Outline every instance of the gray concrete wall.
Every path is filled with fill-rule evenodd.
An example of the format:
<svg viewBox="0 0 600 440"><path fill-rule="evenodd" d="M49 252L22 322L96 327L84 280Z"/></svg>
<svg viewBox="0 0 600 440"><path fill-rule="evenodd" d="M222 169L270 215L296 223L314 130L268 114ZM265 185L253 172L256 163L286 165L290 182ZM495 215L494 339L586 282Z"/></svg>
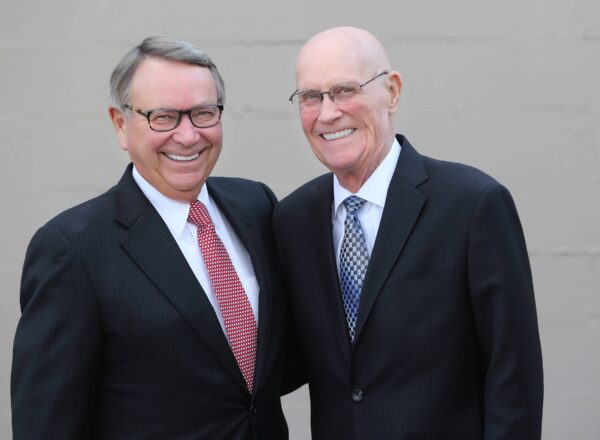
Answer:
<svg viewBox="0 0 600 440"><path fill-rule="evenodd" d="M3 1L0 5L0 192L2 211L0 218L0 439L11 439L9 385L13 333L19 316L18 294L20 272L27 243L37 227L62 210L99 193L115 183L129 160L117 144L106 113L107 79L114 65L126 50L152 33L184 37L206 49L218 65L228 85L228 102L224 118L225 146L215 174L246 176L267 182L280 197L323 170L304 141L295 109L286 100L294 88L293 63L298 49L309 36L329 26L348 24L364 27L377 35L387 47L394 67L403 74L405 84L397 126L423 154L473 164L501 180L512 192L520 212L532 262L545 364L546 393L544 423L544 440L597 440L600 435L600 3L596 0L508 0L402 1L366 0L286 2L282 0L257 0L249 2L148 0L48 1ZM293 439L309 439L308 395L305 388L284 399Z"/></svg>

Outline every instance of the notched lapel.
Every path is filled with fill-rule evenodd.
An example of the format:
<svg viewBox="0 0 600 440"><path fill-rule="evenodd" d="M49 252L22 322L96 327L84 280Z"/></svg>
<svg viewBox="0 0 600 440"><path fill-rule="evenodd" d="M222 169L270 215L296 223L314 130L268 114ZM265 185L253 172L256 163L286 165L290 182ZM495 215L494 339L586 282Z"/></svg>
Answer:
<svg viewBox="0 0 600 440"><path fill-rule="evenodd" d="M402 147L402 151L388 190L385 207L363 285L359 307L355 340L357 341L373 306L387 277L396 263L426 201L425 197L416 187L428 179L421 157L408 142L404 137L400 136L398 140Z"/></svg>
<svg viewBox="0 0 600 440"><path fill-rule="evenodd" d="M129 229L121 243L124 249L130 257L186 320L208 348L223 366L245 390L246 385L225 336L212 307L181 251L160 216L136 185L129 170L129 180L125 175L118 186L116 220Z"/></svg>
<svg viewBox="0 0 600 440"><path fill-rule="evenodd" d="M316 267L322 268L321 272L324 277L319 283L321 291L325 293L325 300L329 310L328 314L335 322L334 327L337 333L336 337L338 341L345 360L350 362L350 354L351 344L343 308L342 297L333 243L332 226L333 182L333 178L330 173L324 184L318 187L315 196L314 219L310 219L315 236L315 241L322 251L316 252L317 258Z"/></svg>
<svg viewBox="0 0 600 440"><path fill-rule="evenodd" d="M207 184L210 195L228 221L250 256L253 268L259 288L258 334L254 384L254 389L259 389L264 378L262 373L264 368L263 364L267 353L271 331L271 320L273 287L271 281L271 269L268 265L269 260L265 254L265 246L251 216L240 202L237 195L217 183L212 182L209 178Z"/></svg>

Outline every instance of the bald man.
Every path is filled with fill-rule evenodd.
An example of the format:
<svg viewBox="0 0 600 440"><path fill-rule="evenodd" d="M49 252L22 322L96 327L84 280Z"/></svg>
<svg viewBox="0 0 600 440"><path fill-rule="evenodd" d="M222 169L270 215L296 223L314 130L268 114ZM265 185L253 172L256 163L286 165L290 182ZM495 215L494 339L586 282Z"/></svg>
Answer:
<svg viewBox="0 0 600 440"><path fill-rule="evenodd" d="M402 77L392 69L382 45L371 33L355 28L334 28L318 34L308 41L298 55L296 67L297 89L289 99L298 107L303 130L316 157L332 172L306 183L282 201L275 210L274 225L289 291L293 325L310 390L312 439L445 439L490 439L533 440L541 437L543 390L542 362L531 273L526 246L516 209L508 190L494 179L472 167L428 158L418 153L403 135L395 135L393 118L398 108Z"/></svg>

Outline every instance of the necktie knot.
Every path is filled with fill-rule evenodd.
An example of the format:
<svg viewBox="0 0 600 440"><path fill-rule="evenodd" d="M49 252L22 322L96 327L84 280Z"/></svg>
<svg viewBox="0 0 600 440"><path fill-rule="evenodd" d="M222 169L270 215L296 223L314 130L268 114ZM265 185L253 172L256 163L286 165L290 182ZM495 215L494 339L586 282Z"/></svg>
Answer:
<svg viewBox="0 0 600 440"><path fill-rule="evenodd" d="M367 201L357 196L353 195L348 197L343 201L343 203L346 209L349 213L354 213L361 209L361 208L364 204Z"/></svg>
<svg viewBox="0 0 600 440"><path fill-rule="evenodd" d="M190 203L190 208L187 221L195 225L200 229L213 227L213 224L207 209L205 205L201 202L197 200Z"/></svg>

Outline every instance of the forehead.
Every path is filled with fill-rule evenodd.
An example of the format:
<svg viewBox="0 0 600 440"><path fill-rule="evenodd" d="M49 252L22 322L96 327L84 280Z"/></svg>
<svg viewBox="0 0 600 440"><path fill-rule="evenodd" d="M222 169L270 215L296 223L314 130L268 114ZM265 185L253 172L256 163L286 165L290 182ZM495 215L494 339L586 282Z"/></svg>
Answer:
<svg viewBox="0 0 600 440"><path fill-rule="evenodd" d="M154 57L148 57L141 62L133 76L130 88L130 100L139 106L162 107L169 106L178 107L187 105L192 106L204 103L217 103L217 92L213 77L208 68Z"/></svg>
<svg viewBox="0 0 600 440"><path fill-rule="evenodd" d="M364 81L374 67L370 61L359 48L350 45L343 42L332 42L327 45L326 41L304 46L298 57L296 67L296 80L298 89L326 89L340 83L349 82L359 82Z"/></svg>

